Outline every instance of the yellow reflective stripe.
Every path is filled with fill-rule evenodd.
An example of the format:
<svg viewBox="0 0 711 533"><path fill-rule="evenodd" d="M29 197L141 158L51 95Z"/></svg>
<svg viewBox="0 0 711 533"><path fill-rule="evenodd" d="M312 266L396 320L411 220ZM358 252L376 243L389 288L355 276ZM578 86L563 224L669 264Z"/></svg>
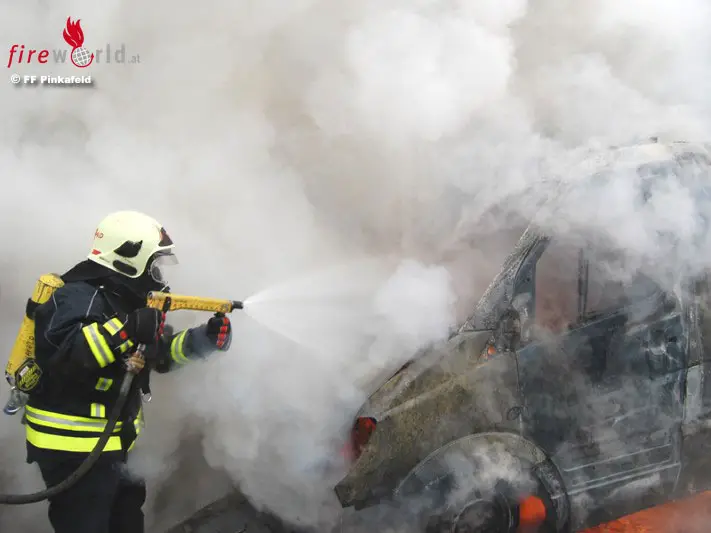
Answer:
<svg viewBox="0 0 711 533"><path fill-rule="evenodd" d="M99 433L103 431L107 423L98 423L92 426L75 423L68 423L42 417L37 417L26 413L25 416L28 422L41 426L49 427L62 430ZM114 432L119 432L121 428L122 423L118 422L114 428Z"/></svg>
<svg viewBox="0 0 711 533"><path fill-rule="evenodd" d="M127 340L119 346L119 350L121 354L123 354L131 348L134 344L131 340Z"/></svg>
<svg viewBox="0 0 711 533"><path fill-rule="evenodd" d="M95 387L96 390L103 391L108 391L111 387L113 383L113 380L109 378L105 378L102 377L98 378L97 383Z"/></svg>
<svg viewBox="0 0 711 533"><path fill-rule="evenodd" d="M170 350L172 359L179 364L185 364L191 362L185 355L183 350L185 338L188 330L185 330L175 337L171 344Z"/></svg>
<svg viewBox="0 0 711 533"><path fill-rule="evenodd" d="M98 403L92 403L90 408L91 416L97 418L106 418L106 410L105 405Z"/></svg>
<svg viewBox="0 0 711 533"><path fill-rule="evenodd" d="M54 450L87 453L92 451L98 442L99 437L71 437L42 433L27 425L26 428L26 437L28 442L38 448ZM103 449L105 452L121 450L121 440L119 436L111 436Z"/></svg>
<svg viewBox="0 0 711 533"><path fill-rule="evenodd" d="M139 435L142 430L145 426L145 420L144 422L142 407L140 407L137 415L134 421L134 426L136 430L136 434Z"/></svg>
<svg viewBox="0 0 711 533"><path fill-rule="evenodd" d="M104 368L115 361L114 355L105 339L99 330L98 324L95 323L84 327L82 330L89 346L100 368Z"/></svg>
<svg viewBox="0 0 711 533"><path fill-rule="evenodd" d="M136 437L129 447L127 451L131 451L133 449L142 430L145 426L145 421L143 417L143 412L142 407L140 407L137 415L134 421L134 426L136 433Z"/></svg>
<svg viewBox="0 0 711 533"><path fill-rule="evenodd" d="M123 325L121 321L117 318L113 318L102 325L112 336L119 332Z"/></svg>
<svg viewBox="0 0 711 533"><path fill-rule="evenodd" d="M25 407L27 414L35 418L44 422L42 425L57 424L63 424L69 427L69 429L83 427L93 431L102 431L108 421L106 419L100 420L94 418L82 417L60 413L52 412L36 408L29 405ZM116 425L117 429L121 427L122 423L119 421Z"/></svg>

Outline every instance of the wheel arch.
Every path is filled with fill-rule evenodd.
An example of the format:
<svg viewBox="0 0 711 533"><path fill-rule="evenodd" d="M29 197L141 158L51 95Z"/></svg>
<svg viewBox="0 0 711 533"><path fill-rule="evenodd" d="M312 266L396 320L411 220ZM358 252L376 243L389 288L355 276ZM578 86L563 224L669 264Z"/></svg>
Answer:
<svg viewBox="0 0 711 533"><path fill-rule="evenodd" d="M438 457L442 457L445 452L459 451L465 454L470 453L481 454L482 449L488 449L492 450L496 447L502 447L505 452L531 465L531 472L535 479L540 482L547 493L550 507L553 513L557 533L566 533L570 532L571 514L571 508L568 496L561 476L556 466L544 451L533 442L515 433L491 431L480 433L470 434L451 441L435 450L428 455L415 466L410 471L399 483L393 493L395 499L402 495L411 476L416 473L423 474L427 477L427 472L422 472L429 465L436 465Z"/></svg>

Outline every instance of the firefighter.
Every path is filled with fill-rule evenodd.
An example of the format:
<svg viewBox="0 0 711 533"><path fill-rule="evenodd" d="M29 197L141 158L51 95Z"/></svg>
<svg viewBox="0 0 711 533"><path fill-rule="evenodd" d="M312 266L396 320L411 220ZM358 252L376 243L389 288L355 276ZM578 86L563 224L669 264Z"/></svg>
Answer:
<svg viewBox="0 0 711 533"><path fill-rule="evenodd" d="M219 350L228 350L231 340L231 326L228 318L217 314L201 326L173 334L165 328L165 314L145 306L148 291L170 291L164 278L164 266L177 263L173 242L159 222L141 212L124 211L111 214L101 222L95 232L92 250L86 259L61 276L65 283L48 302L37 307L35 314L36 359L43 372L40 384L31 394L25 412L27 463L36 463L47 486L57 485L75 471L95 445L114 403L124 374L131 367L138 372L119 421L96 465L70 489L50 499L49 520L56 533L144 533L144 516L142 510L146 495L145 482L126 471L126 460L143 426L143 398L150 394L149 377L151 369L163 374ZM140 344L146 345L144 357L138 357L135 348Z"/></svg>

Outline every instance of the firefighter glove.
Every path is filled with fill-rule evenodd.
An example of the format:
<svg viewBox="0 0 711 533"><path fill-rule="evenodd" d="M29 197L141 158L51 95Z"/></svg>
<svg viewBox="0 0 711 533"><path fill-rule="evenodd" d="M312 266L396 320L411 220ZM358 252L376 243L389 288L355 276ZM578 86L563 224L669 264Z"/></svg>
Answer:
<svg viewBox="0 0 711 533"><path fill-rule="evenodd" d="M124 328L129 338L135 342L143 344L151 344L155 342L162 333L165 319L165 314L156 309L146 307L136 310L129 314Z"/></svg>
<svg viewBox="0 0 711 533"><path fill-rule="evenodd" d="M207 323L206 332L207 337L211 343L221 350L225 350L229 347L231 339L231 323L229 318L217 312Z"/></svg>
<svg viewBox="0 0 711 533"><path fill-rule="evenodd" d="M126 370L134 374L140 373L143 369L145 365L145 359L139 352L135 352L127 357L125 361Z"/></svg>

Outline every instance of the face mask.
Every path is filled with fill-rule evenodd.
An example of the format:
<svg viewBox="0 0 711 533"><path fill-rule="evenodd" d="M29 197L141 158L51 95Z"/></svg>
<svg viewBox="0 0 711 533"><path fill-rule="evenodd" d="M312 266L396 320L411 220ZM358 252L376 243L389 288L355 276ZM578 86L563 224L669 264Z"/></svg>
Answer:
<svg viewBox="0 0 711 533"><path fill-rule="evenodd" d="M151 262L148 268L148 272L151 278L158 286L163 287L159 290L163 290L168 287L168 286L164 272L165 267L173 266L179 264L178 261L177 256L171 253L159 253Z"/></svg>

